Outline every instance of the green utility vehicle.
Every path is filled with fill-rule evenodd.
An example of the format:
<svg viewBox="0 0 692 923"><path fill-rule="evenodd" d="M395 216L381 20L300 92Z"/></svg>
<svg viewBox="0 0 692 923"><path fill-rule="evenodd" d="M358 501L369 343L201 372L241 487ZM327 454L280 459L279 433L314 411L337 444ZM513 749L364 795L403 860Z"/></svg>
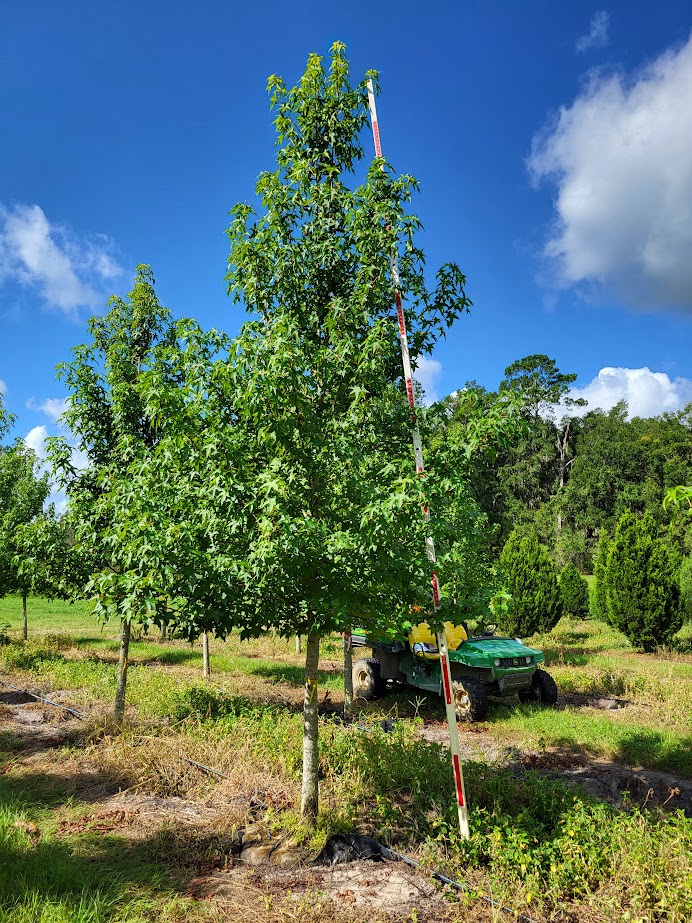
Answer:
<svg viewBox="0 0 692 923"><path fill-rule="evenodd" d="M533 702L553 707L557 701L557 688L552 676L537 666L546 659L540 650L527 647L520 640L485 634L469 638L464 627L445 623L455 707L458 720L477 721L485 719L489 705L488 696L518 695L522 702ZM442 694L442 678L436 639L425 622L413 627L406 640L371 640L362 632L355 630L352 637L354 646L370 646L373 656L355 661L353 667L353 696L368 700L381 695L390 681Z"/></svg>

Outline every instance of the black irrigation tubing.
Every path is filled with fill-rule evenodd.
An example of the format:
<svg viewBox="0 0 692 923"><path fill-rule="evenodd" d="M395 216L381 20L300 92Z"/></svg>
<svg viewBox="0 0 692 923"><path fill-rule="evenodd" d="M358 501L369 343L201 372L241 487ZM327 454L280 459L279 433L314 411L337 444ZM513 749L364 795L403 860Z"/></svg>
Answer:
<svg viewBox="0 0 692 923"><path fill-rule="evenodd" d="M0 681L0 685L4 686L29 696L45 704L64 710L80 719L83 719L87 717L84 713L79 712L62 704L54 702L30 691L15 686L4 681Z"/></svg>
<svg viewBox="0 0 692 923"><path fill-rule="evenodd" d="M68 707L52 701L29 691L15 686L4 681L0 681L1 685L27 695L45 704L62 709L81 719L86 717L86 715ZM518 913L512 909L503 905L484 894L479 894L478 898L493 907L505 913L513 915L515 919L525 921L525 923L538 923L534 919L526 915ZM474 892L474 888L466 882L458 882L437 871L432 871L431 874L433 878L459 891ZM225 779L229 779L228 775L191 759L182 757L183 761L209 774ZM390 853L413 868L420 869L421 865L415 860L389 848ZM362 725L354 725L357 729L369 732L373 729Z"/></svg>
<svg viewBox="0 0 692 923"><path fill-rule="evenodd" d="M181 757L183 761L198 768L203 771L208 773L219 777L225 779L229 779L230 777L219 771L204 765L188 758Z"/></svg>
<svg viewBox="0 0 692 923"><path fill-rule="evenodd" d="M483 894L480 894L476 897L502 912L512 915L515 919L525 921L528 923L537 923L537 921L527 915L521 914L510 908L502 905L497 901ZM444 883L458 891L472 892L476 890L466 882L458 882L448 877L437 871L432 871L431 874L433 878ZM420 869L421 864L415 860L408 857L389 848L389 851L400 860L412 867Z"/></svg>
<svg viewBox="0 0 692 923"><path fill-rule="evenodd" d="M525 923L537 923L537 921L527 915L519 913L484 894L479 894L476 898L505 913L512 915L515 919L525 921ZM460 892L473 893L476 889L465 881L458 882L437 871L431 871L432 877ZM184 761L206 772L226 779L230 778L219 771L187 758L182 757ZM421 869L421 863L388 847L390 853L406 864L417 869ZM360 725L355 725L359 730L370 731L373 729Z"/></svg>

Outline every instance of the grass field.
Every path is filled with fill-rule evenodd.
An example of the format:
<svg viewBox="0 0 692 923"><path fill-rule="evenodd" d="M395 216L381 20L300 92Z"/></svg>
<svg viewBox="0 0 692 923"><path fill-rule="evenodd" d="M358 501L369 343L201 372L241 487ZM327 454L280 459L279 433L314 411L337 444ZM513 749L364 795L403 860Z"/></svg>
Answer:
<svg viewBox="0 0 692 923"><path fill-rule="evenodd" d="M618 805L565 786L557 773L538 770L592 759L692 780L692 656L682 654L638 655L621 636L600 623L562 621L552 633L533 641L544 648L566 704L554 711L497 703L485 722L461 733L472 761L465 763L473 838L466 844L458 840L441 701L409 689L393 692L360 711L361 732L334 719L342 700L339 639L323 642L320 682L321 722L321 813L316 831L303 829L297 813L301 755L303 666L292 641L268 635L253 642L212 642L212 681L202 682L200 647L139 636L131 643L128 725L122 734L113 732L107 713L114 691L118 647L116 625L99 626L86 606L29 600L29 642L21 643L21 602L11 597L0 600L0 627L8 626L0 655L1 671L22 689L69 690L69 702L92 715L58 745L34 754L11 723L0 724L0 919L29 923L224 919L227 907L191 896L190 880L225 861L217 830L187 840L175 826L142 834L110 827L103 793L124 789L134 797L166 799L198 809L219 799L228 806L224 818L230 828L248 823L247 804L262 801L262 819L276 835L289 836L308 854L316 852L333 831L363 832L468 882L472 895L449 902L450 919L493 919L488 904L471 898L489 894L538 920L683 922L692 918L692 822L680 812ZM335 912L318 900L301 903L298 918L295 899L246 888L234 908L235 919L327 921ZM373 907L367 915L342 913L343 919L386 920L386 912ZM189 760L213 767L228 777L222 783L195 768ZM384 717L398 717L393 734L382 734L376 723ZM611 710L598 706L602 699L622 706Z"/></svg>

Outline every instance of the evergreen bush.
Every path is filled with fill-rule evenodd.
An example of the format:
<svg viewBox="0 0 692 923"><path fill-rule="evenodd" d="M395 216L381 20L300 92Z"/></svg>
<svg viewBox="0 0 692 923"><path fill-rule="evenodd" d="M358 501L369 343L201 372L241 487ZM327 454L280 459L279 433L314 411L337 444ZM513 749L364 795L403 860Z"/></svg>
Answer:
<svg viewBox="0 0 692 923"><path fill-rule="evenodd" d="M692 554L683 558L679 573L679 583L681 594L684 619L692 619Z"/></svg>
<svg viewBox="0 0 692 923"><path fill-rule="evenodd" d="M590 596L590 609L592 617L605 621L609 620L606 596L605 571L610 544L610 538L603 528L600 533L593 571L595 579L595 583Z"/></svg>
<svg viewBox="0 0 692 923"><path fill-rule="evenodd" d="M513 598L507 612L502 618L500 626L507 634L520 637L529 636L539 631L550 631L562 615L562 606L556 570L545 546L541 545L533 532L521 535L515 530L511 534L500 555L500 568L506 588Z"/></svg>
<svg viewBox="0 0 692 923"><path fill-rule="evenodd" d="M560 579L560 594L564 614L573 616L580 619L587 618L589 614L589 588L587 582L573 563L569 562L563 570Z"/></svg>
<svg viewBox="0 0 692 923"><path fill-rule="evenodd" d="M678 574L667 545L658 537L654 518L647 512L640 518L628 510L620 519L607 558L605 573L605 582L608 619L611 625L624 633L635 647L646 652L652 652L660 645L668 643L682 625L683 615Z"/></svg>

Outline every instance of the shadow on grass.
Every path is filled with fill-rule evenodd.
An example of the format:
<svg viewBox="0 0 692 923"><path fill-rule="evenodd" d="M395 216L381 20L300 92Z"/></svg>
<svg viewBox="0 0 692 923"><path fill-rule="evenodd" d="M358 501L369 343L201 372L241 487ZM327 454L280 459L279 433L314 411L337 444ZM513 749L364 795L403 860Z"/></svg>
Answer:
<svg viewBox="0 0 692 923"><path fill-rule="evenodd" d="M130 846L119 837L110 834L88 833L64 839L45 837L35 833L36 827L14 826L12 812L4 812L9 826L0 822L0 830L5 834L0 843L0 918L17 923L29 923L40 919L73 920L83 923L101 923L106 920L131 918L133 910L135 919L158 919L163 905L182 898L182 883L160 863L147 861L146 853L149 843Z"/></svg>
<svg viewBox="0 0 692 923"><path fill-rule="evenodd" d="M662 770L676 773L687 779L692 779L692 735L673 740L664 733L639 728L624 736L619 742L616 758L630 765Z"/></svg>
<svg viewBox="0 0 692 923"><path fill-rule="evenodd" d="M111 818L113 811L104 815L85 813L76 822L72 813L66 830L55 823L66 816L60 810L96 803L128 786L126 778L116 773L83 770L53 774L13 769L11 758L0 770L0 922L31 923L41 920L99 923L113 919L161 919L167 905L176 905L176 920L197 918L193 902L183 897L184 884L180 873L185 869L199 872L222 866L232 846L216 831L194 831L180 836L164 829L130 843L115 831L103 830L101 817Z"/></svg>
<svg viewBox="0 0 692 923"><path fill-rule="evenodd" d="M584 666L597 656L598 652L590 649L580 648L565 650L561 647L554 647L544 646L542 649L546 658L546 665L562 664Z"/></svg>
<svg viewBox="0 0 692 923"><path fill-rule="evenodd" d="M243 663L241 671L254 675L273 680L277 682L283 682L297 686L303 686L305 682L305 670L304 666L268 662L266 661L256 662L249 660L247 664ZM336 677L341 677L339 672L320 670L318 674L318 686L326 686L333 685Z"/></svg>

